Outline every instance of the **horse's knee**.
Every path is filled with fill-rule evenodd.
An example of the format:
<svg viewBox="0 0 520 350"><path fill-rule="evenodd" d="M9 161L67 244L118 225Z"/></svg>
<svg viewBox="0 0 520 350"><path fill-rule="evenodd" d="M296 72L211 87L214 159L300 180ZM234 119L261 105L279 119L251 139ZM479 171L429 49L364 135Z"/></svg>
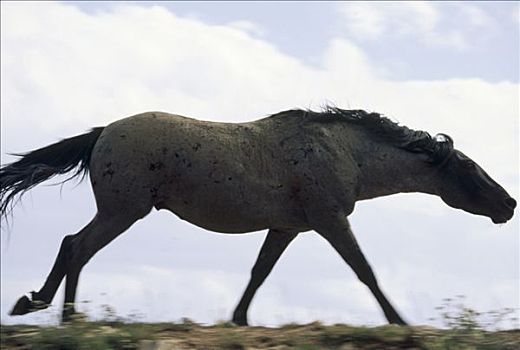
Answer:
<svg viewBox="0 0 520 350"><path fill-rule="evenodd" d="M270 265L265 263L258 263L253 266L253 267L250 272L250 277L256 284L257 280L262 280L267 277L271 270Z"/></svg>
<svg viewBox="0 0 520 350"><path fill-rule="evenodd" d="M369 287L374 287L378 285L378 284L377 280L371 269L368 269L361 272L357 273L357 276L360 281Z"/></svg>

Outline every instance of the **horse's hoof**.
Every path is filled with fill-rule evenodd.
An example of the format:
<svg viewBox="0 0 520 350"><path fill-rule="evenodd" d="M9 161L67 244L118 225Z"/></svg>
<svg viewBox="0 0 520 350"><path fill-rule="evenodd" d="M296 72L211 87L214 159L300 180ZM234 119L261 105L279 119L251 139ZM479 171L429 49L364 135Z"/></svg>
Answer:
<svg viewBox="0 0 520 350"><path fill-rule="evenodd" d="M62 315L61 324L83 323L87 322L89 317L85 314L80 312L72 311L74 312L67 313L63 313Z"/></svg>
<svg viewBox="0 0 520 350"><path fill-rule="evenodd" d="M402 326L406 326L409 324L403 320L403 319L398 316L397 317L391 320L390 319L390 324L392 324Z"/></svg>
<svg viewBox="0 0 520 350"><path fill-rule="evenodd" d="M77 321L81 321L81 317L79 313L78 315L75 310L74 305L73 303L66 303L63 308L62 315L61 323L69 323Z"/></svg>
<svg viewBox="0 0 520 350"><path fill-rule="evenodd" d="M233 323L238 326L248 326L247 318L245 317L233 317L232 322Z"/></svg>
<svg viewBox="0 0 520 350"><path fill-rule="evenodd" d="M42 301L38 300L33 300L35 301L30 300L27 296L22 296L16 303L12 310L10 311L9 315L22 315L40 310L47 308L49 305Z"/></svg>
<svg viewBox="0 0 520 350"><path fill-rule="evenodd" d="M9 314L12 315L22 315L26 314L30 312L31 305L31 301L30 300L27 296L23 296L18 300L13 308L10 312Z"/></svg>

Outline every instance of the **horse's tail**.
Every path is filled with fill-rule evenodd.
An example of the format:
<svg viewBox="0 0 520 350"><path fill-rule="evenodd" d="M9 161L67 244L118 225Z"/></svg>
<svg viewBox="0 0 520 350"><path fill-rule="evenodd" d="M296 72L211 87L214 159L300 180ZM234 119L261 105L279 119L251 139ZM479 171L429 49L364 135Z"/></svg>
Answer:
<svg viewBox="0 0 520 350"><path fill-rule="evenodd" d="M76 169L75 173L62 183L80 175L85 176L88 172L92 150L104 127L92 128L90 132L63 140L45 147L22 154L15 154L22 158L12 163L4 165L0 167L0 218L5 217L12 207L13 200L22 196L24 192L52 177L57 175L66 173Z"/></svg>

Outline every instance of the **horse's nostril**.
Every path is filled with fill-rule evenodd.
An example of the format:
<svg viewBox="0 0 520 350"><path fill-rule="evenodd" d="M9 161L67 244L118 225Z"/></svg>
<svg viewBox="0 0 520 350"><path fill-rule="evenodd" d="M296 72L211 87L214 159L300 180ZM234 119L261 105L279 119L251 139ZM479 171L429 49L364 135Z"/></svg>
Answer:
<svg viewBox="0 0 520 350"><path fill-rule="evenodd" d="M509 208L514 209L516 207L517 203L513 198L507 198L505 201L505 203Z"/></svg>

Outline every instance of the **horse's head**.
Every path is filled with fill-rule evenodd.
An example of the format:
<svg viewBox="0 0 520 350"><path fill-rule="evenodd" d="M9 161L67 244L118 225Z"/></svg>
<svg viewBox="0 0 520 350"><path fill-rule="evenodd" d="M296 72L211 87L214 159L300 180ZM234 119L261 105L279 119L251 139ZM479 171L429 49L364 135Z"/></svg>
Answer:
<svg viewBox="0 0 520 350"><path fill-rule="evenodd" d="M440 195L444 202L448 204L449 206L469 212L473 214L487 216L495 223L504 223L511 219L517 204L515 200L476 163L460 151L453 150L440 167L441 182Z"/></svg>

